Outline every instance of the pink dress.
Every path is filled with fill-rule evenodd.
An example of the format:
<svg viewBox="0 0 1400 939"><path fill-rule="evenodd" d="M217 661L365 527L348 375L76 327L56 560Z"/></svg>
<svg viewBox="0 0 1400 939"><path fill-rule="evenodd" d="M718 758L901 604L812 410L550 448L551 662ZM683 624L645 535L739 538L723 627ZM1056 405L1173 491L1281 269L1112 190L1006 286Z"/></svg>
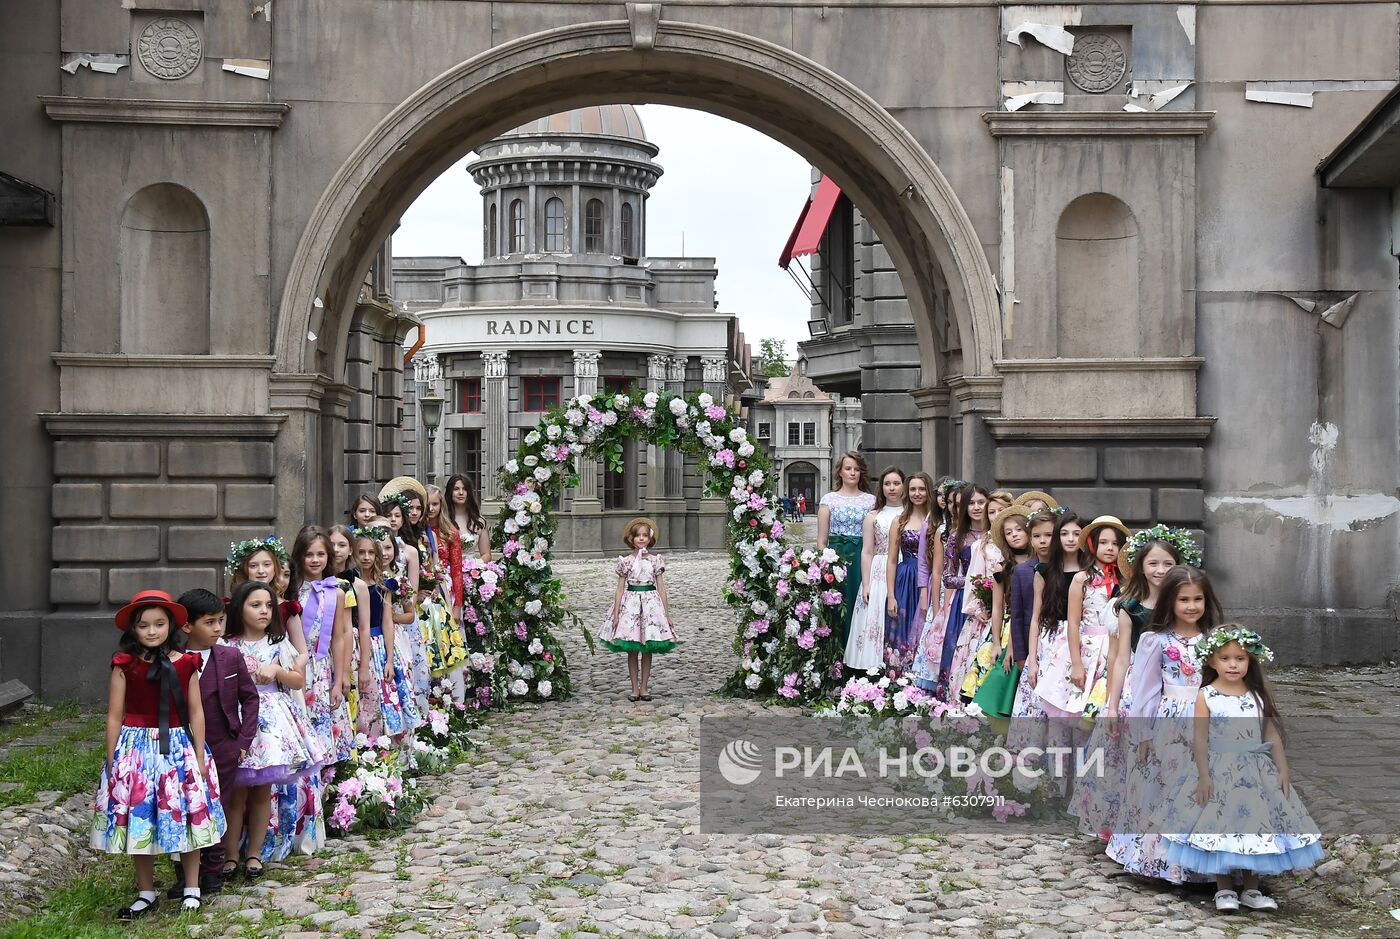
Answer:
<svg viewBox="0 0 1400 939"><path fill-rule="evenodd" d="M1053 643L1035 689L1044 709L1052 716L1078 720L1085 714L1092 692L1107 673L1110 632L1116 630L1116 617L1110 612L1110 584L1100 572L1094 572L1085 587L1079 631L1080 659L1086 672L1084 686L1081 690L1071 680L1072 666L1067 638Z"/></svg>
<svg viewBox="0 0 1400 939"><path fill-rule="evenodd" d="M663 557L642 550L636 554L620 557L615 566L616 574L625 580L625 588L620 602L611 608L599 632L599 638L606 649L617 652L665 653L676 647L676 635L668 622L655 580L666 570Z"/></svg>

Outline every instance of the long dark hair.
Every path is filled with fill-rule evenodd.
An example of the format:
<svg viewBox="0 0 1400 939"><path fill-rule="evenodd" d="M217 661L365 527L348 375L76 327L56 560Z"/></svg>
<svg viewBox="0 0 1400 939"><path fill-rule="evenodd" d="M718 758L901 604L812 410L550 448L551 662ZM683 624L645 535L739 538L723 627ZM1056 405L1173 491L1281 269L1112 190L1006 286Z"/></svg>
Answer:
<svg viewBox="0 0 1400 939"><path fill-rule="evenodd" d="M386 520L390 513L397 509L401 515L402 523L397 536L405 545L416 547L421 537L421 533L418 527L410 520L408 507L402 503L390 502L386 508Z"/></svg>
<svg viewBox="0 0 1400 939"><path fill-rule="evenodd" d="M1150 585L1144 570L1144 563L1147 556L1154 548L1160 547L1167 551L1176 565L1181 565L1182 559L1176 547L1166 541L1151 539L1142 545L1131 565L1129 578L1119 595L1119 606L1129 600L1135 600L1142 604L1150 595Z"/></svg>
<svg viewBox="0 0 1400 939"><path fill-rule="evenodd" d="M226 636L239 637L244 633L245 627L243 612L250 596L257 591L264 591L268 593L272 603L272 616L266 631L267 638L274 644L280 643L287 635L281 615L278 599L272 587L260 581L246 581L235 589L227 607L226 628Z"/></svg>
<svg viewBox="0 0 1400 939"><path fill-rule="evenodd" d="M1262 663L1248 648L1242 647L1249 659L1249 665L1243 680L1246 688L1258 697L1260 704L1262 729L1266 732L1271 722L1277 730L1281 740L1286 739L1282 720L1276 704L1271 685L1264 672ZM1201 686L1208 686L1218 679L1219 674L1207 660L1201 667ZM1220 624L1221 629L1244 629L1240 623Z"/></svg>
<svg viewBox="0 0 1400 939"><path fill-rule="evenodd" d="M118 641L118 648L120 652L148 661L154 660L155 656L153 650L141 644L135 633L134 627L147 610L160 609L166 613L169 627L164 643L155 650L167 656L171 653L180 651L180 629L175 625L173 616L166 608L159 604L150 604L135 608L128 621L128 627L124 629Z"/></svg>
<svg viewBox="0 0 1400 939"><path fill-rule="evenodd" d="M319 540L323 542L327 555L327 565L322 577L330 575L334 566L334 554L328 532L316 525L306 525L298 533L290 557L290 568L288 585L286 589L286 599L297 599L302 586L306 581L303 567L305 556L312 544Z"/></svg>
<svg viewBox="0 0 1400 939"><path fill-rule="evenodd" d="M924 507L925 513L925 525L929 521L933 505L934 491L932 478L926 472L915 472L906 478L905 501L903 510L891 532L891 538L895 537L897 532L903 532L913 515L914 506L909 496L909 486L916 478L925 482L926 496Z"/></svg>
<svg viewBox="0 0 1400 939"><path fill-rule="evenodd" d="M463 473L450 476L444 488L444 501L442 515L447 517L454 528L458 527L455 515L456 510L452 494L457 482L461 481L465 486L466 500L464 509L466 517L466 527L462 530L464 534L478 534L484 524L481 517L479 499L471 482Z"/></svg>
<svg viewBox="0 0 1400 939"><path fill-rule="evenodd" d="M862 454L854 450L849 450L842 454L838 459L835 465L836 469L833 480L833 492L838 491L843 487L843 481L841 475L845 460L850 459L854 461L859 469L858 487L861 491L869 492L868 469L868 463Z"/></svg>
<svg viewBox="0 0 1400 939"><path fill-rule="evenodd" d="M374 510L376 516L382 515L383 513L379 500L367 493L362 493L355 500L347 514L350 521L350 525L359 525L358 521L355 517L356 511L361 504L369 504Z"/></svg>
<svg viewBox="0 0 1400 939"><path fill-rule="evenodd" d="M878 512L886 506L886 502L884 492L884 482L887 476L893 473L899 477L902 487L907 483L907 477L903 470L897 466L891 465L884 469L880 475L874 510Z"/></svg>
<svg viewBox="0 0 1400 939"><path fill-rule="evenodd" d="M1060 514L1056 522L1042 592L1041 615L1041 625L1043 629L1053 629L1068 616L1068 594L1069 586L1064 575L1064 568L1067 558L1060 535L1063 529L1070 524L1082 525L1080 518L1073 512L1068 510ZM1084 569L1086 565L1083 553L1075 550L1075 558L1080 569Z"/></svg>
<svg viewBox="0 0 1400 939"><path fill-rule="evenodd" d="M936 558L940 556L947 538L952 536L956 520L951 510L951 505L962 494L968 483L961 486L948 486L944 494L946 508L940 512L940 524L936 525L930 520L930 532L934 533L933 537L926 537L925 563L929 570L933 570ZM945 479L944 484L952 481Z"/></svg>
<svg viewBox="0 0 1400 939"><path fill-rule="evenodd" d="M960 551L962 543L966 536L972 529L972 521L969 511L969 506L973 496L978 493L982 494L985 500L989 500L989 494L987 489L975 483L969 483L963 488L958 511L956 530L957 543ZM985 513L983 520L984 531L990 530Z"/></svg>
<svg viewBox="0 0 1400 939"><path fill-rule="evenodd" d="M1199 586L1204 594L1205 610L1198 625L1203 635L1219 626L1223 615L1221 606L1208 576L1201 570L1185 565L1177 565L1169 571L1163 583L1158 601L1145 629L1153 631L1163 631L1171 629L1175 621L1175 603L1178 594L1183 587L1189 585Z"/></svg>

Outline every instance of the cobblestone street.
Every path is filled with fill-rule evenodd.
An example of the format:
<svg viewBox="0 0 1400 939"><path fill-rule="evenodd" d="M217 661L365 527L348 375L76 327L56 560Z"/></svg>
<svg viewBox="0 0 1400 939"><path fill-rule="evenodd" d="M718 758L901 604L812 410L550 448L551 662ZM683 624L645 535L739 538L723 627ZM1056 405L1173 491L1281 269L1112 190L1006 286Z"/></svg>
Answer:
<svg viewBox="0 0 1400 939"><path fill-rule="evenodd" d="M521 708L494 718L482 731L476 761L437 781L441 793L425 818L400 837L372 846L363 839L332 841L326 855L302 863L316 872L298 884L265 883L217 898L213 905L244 927L261 922L274 911L327 933L373 936L385 929L402 936L607 935L787 936L946 935L1025 937L1132 935L1265 936L1386 935L1397 924L1380 908L1350 896L1394 889L1400 843L1372 845L1355 838L1332 853L1323 874L1275 881L1281 912L1220 917L1209 904L1210 893L1173 890L1124 877L1087 838L1051 839L1014 835L856 839L848 837L711 836L699 834L696 722L702 714L750 712L756 706L711 695L732 669L730 613L717 598L727 561L721 556L673 555L666 575L682 644L675 654L658 658L650 703L628 703L625 659L602 651L590 657L577 630L566 636L577 694L563 705ZM577 614L591 627L600 619L615 587L606 561L559 562ZM1283 675L1286 714L1298 691L1297 680ZM1377 695L1390 686L1394 673L1375 670ZM310 939L289 923L275 932ZM368 865L356 864L358 849L371 853Z"/></svg>

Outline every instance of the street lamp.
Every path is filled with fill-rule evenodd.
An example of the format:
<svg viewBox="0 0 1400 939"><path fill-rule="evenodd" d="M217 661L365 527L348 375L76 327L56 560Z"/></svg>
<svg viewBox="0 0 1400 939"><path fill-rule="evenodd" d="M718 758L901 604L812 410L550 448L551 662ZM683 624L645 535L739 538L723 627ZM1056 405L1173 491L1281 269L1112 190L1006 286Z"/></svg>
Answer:
<svg viewBox="0 0 1400 939"><path fill-rule="evenodd" d="M436 475L435 471L434 450L435 436L440 424L443 412L444 398L432 391L419 398L421 423L428 436L427 471L426 478L429 483L435 482Z"/></svg>

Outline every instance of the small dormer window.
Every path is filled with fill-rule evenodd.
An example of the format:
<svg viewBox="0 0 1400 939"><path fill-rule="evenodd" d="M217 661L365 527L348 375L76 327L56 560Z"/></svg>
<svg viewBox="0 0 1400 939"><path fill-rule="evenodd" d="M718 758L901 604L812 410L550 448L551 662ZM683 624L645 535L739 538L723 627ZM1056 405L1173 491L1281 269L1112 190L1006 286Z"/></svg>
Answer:
<svg viewBox="0 0 1400 939"><path fill-rule="evenodd" d="M564 228L564 205L561 199L555 197L548 200L545 207L545 252L566 252Z"/></svg>
<svg viewBox="0 0 1400 939"><path fill-rule="evenodd" d="M585 253L600 254L604 252L604 203L598 199L592 199L587 202L585 209Z"/></svg>
<svg viewBox="0 0 1400 939"><path fill-rule="evenodd" d="M636 242L634 228L633 208L630 203L624 203L621 207L620 219L621 227L621 249L623 257L637 257Z"/></svg>
<svg viewBox="0 0 1400 939"><path fill-rule="evenodd" d="M525 249L525 229L524 202L520 199L514 199L511 204L510 249L512 253L522 253Z"/></svg>

